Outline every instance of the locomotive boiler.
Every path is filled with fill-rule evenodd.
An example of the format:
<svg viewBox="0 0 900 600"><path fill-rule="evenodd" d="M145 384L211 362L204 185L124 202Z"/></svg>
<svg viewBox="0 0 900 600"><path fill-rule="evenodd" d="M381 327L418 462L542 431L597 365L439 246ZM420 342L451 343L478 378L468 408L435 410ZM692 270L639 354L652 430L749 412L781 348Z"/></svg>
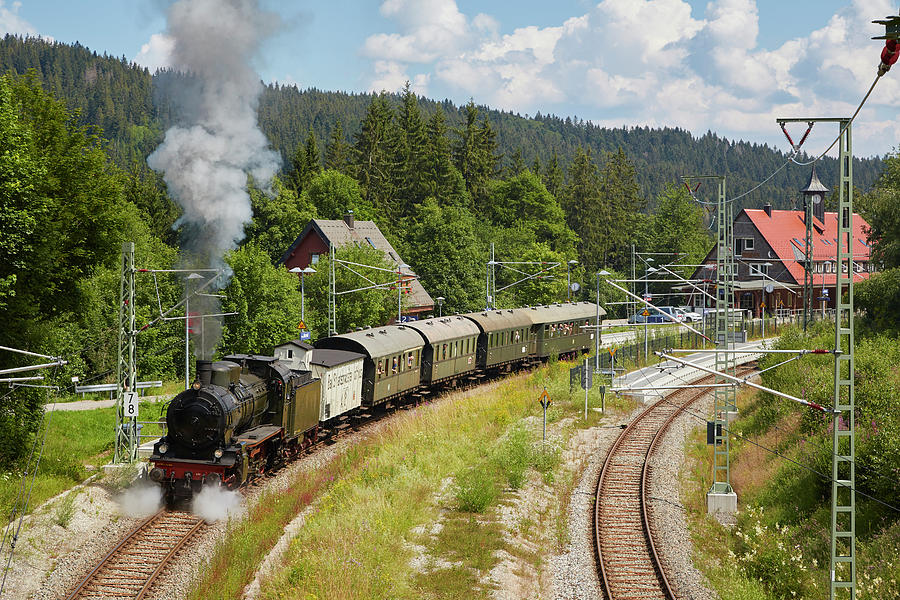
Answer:
<svg viewBox="0 0 900 600"><path fill-rule="evenodd" d="M278 466L315 440L319 418L318 409L320 390L319 380L311 378L309 372L294 370L272 357L249 355L232 355L219 362L197 361L197 379L190 388L178 394L170 403L166 413L167 434L154 444L149 478L163 486L167 501L190 497L204 485L224 485L232 490L248 480Z"/></svg>

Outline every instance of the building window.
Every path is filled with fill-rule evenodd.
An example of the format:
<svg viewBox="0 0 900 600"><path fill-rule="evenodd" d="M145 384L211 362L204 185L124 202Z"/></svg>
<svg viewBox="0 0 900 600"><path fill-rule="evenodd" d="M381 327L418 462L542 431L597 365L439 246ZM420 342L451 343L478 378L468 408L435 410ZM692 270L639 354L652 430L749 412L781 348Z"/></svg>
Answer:
<svg viewBox="0 0 900 600"><path fill-rule="evenodd" d="M319 263L319 256L321 256L317 253L312 253L310 262L314 265Z"/></svg>
<svg viewBox="0 0 900 600"><path fill-rule="evenodd" d="M293 358L293 354L292 350L287 350L287 358Z"/></svg>
<svg viewBox="0 0 900 600"><path fill-rule="evenodd" d="M370 237L365 237L365 239L368 243L373 249L376 248L376 247L373 241Z"/></svg>
<svg viewBox="0 0 900 600"><path fill-rule="evenodd" d="M762 277L769 277L769 265L764 263L759 264L754 264L754 272L757 276Z"/></svg>
<svg viewBox="0 0 900 600"><path fill-rule="evenodd" d="M750 251L754 250L754 238L737 238L737 254L740 255L745 251Z"/></svg>

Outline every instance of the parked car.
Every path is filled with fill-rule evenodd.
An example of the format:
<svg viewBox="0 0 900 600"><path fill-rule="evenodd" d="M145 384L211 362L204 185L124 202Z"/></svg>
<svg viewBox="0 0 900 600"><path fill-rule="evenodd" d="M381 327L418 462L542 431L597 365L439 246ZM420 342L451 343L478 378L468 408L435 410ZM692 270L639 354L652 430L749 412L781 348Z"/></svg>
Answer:
<svg viewBox="0 0 900 600"><path fill-rule="evenodd" d="M690 322L700 322L703 320L703 316L699 313L694 311L683 310L684 320Z"/></svg>
<svg viewBox="0 0 900 600"><path fill-rule="evenodd" d="M629 324L654 323L669 323L674 321L662 313L666 313L674 318L675 321L680 322L685 321L685 314L683 310L679 308L670 306L655 307L646 307L651 314L645 317L642 310L636 314L630 316L628 320Z"/></svg>

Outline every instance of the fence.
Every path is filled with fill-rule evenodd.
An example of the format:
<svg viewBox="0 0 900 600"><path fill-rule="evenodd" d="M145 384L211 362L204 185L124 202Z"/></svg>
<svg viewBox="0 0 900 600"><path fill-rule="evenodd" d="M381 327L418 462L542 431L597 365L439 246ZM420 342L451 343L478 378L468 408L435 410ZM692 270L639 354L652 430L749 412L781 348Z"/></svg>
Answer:
<svg viewBox="0 0 900 600"><path fill-rule="evenodd" d="M699 331L711 341L707 341L699 334L689 330L682 330L676 333L661 334L659 330L650 329L647 333L646 350L643 335L639 331L635 342L619 346L616 351L614 361L608 350L601 349L599 359L599 372L610 374L614 362L616 371L637 369L658 362L654 352L672 348L683 348L710 349L714 348L715 324L712 319L707 319L700 323L692 323L691 327ZM772 316L765 319L765 325L762 319L741 318L734 323L736 330L745 332L748 340L761 338L764 330L766 337L777 336L786 325L802 323L802 317L791 316L779 317Z"/></svg>

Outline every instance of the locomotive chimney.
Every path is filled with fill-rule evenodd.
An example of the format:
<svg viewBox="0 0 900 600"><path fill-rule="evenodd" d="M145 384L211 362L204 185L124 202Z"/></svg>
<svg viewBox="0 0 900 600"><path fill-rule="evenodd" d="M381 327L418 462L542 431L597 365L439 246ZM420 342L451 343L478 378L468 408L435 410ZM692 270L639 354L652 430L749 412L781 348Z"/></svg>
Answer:
<svg viewBox="0 0 900 600"><path fill-rule="evenodd" d="M204 385L208 385L211 383L212 371L212 361L206 360L197 360L196 365L197 379Z"/></svg>

